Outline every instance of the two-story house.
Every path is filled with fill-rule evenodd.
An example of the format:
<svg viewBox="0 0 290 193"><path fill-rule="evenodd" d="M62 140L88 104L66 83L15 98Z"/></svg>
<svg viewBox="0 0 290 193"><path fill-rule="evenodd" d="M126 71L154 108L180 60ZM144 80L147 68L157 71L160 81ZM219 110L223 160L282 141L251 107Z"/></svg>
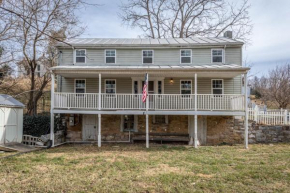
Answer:
<svg viewBox="0 0 290 193"><path fill-rule="evenodd" d="M148 39L80 38L67 40L68 44L62 43L58 44L59 57L58 66L52 68L52 89L51 114L64 114L67 118L67 141L83 142L88 141L96 141L100 147L102 142L110 141L123 142L145 140L148 148L150 140L163 141L186 141L195 146L201 145L222 143L227 141L227 135L233 127L230 123L233 116L245 117L245 144L247 148L247 106L245 102L246 94L242 94L242 76L247 81L247 73L249 68L242 66L242 42L226 37L217 37L213 38L182 38ZM142 101L142 92L146 74L148 74L148 96L145 102ZM54 91L54 80L57 76L57 92ZM228 135L229 141L234 140L235 135ZM51 129L53 133L54 119L52 115ZM236 142L240 142L239 138Z"/></svg>

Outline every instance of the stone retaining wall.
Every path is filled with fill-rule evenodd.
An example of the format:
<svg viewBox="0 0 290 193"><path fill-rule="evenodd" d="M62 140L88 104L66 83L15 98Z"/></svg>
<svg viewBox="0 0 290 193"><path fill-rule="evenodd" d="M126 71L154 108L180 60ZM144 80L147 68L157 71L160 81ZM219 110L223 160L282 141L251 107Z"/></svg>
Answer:
<svg viewBox="0 0 290 193"><path fill-rule="evenodd" d="M236 119L231 116L208 116L207 121L208 125L207 126L207 145L231 144L240 144L244 143L244 121L241 119ZM252 121L249 121L249 128L248 132L249 136L249 144L260 143L265 143L286 142L290 142L290 126L273 126L259 125Z"/></svg>
<svg viewBox="0 0 290 193"><path fill-rule="evenodd" d="M253 122L252 122L249 127L249 143L267 143L286 142L290 142L290 126L272 126L258 125Z"/></svg>

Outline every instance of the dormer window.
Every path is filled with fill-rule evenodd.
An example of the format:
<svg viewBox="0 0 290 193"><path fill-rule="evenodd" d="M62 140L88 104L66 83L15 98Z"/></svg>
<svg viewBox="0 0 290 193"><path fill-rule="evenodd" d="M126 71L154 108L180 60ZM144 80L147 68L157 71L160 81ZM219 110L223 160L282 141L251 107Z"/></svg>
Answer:
<svg viewBox="0 0 290 193"><path fill-rule="evenodd" d="M76 52L76 63L86 63L86 50L82 49L83 50L78 50L74 51Z"/></svg>
<svg viewBox="0 0 290 193"><path fill-rule="evenodd" d="M153 50L143 50L142 53L143 58L142 56L143 64L153 64Z"/></svg>
<svg viewBox="0 0 290 193"><path fill-rule="evenodd" d="M224 50L222 49L212 49L212 63L220 63L224 62Z"/></svg>
<svg viewBox="0 0 290 193"><path fill-rule="evenodd" d="M114 63L112 64L116 63L116 50L105 50L105 59L106 63Z"/></svg>

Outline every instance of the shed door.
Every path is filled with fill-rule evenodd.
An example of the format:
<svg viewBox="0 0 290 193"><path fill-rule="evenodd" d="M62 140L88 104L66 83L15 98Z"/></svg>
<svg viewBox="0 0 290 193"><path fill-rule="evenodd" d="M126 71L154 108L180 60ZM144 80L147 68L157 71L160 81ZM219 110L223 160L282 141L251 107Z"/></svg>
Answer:
<svg viewBox="0 0 290 193"><path fill-rule="evenodd" d="M18 119L17 114L17 110L11 108L7 108L5 115L6 122L5 127L5 143L13 142L17 142L18 140L18 136L17 123Z"/></svg>
<svg viewBox="0 0 290 193"><path fill-rule="evenodd" d="M97 122L96 115L84 115L83 118L83 130L82 135L83 133L83 139L84 141L91 140L96 140L97 138Z"/></svg>
<svg viewBox="0 0 290 193"><path fill-rule="evenodd" d="M18 124L17 108L16 110L11 108L1 108L0 111L0 144L8 143L11 142L15 142L19 141L17 137L21 138L21 136L18 136L18 127L17 122Z"/></svg>

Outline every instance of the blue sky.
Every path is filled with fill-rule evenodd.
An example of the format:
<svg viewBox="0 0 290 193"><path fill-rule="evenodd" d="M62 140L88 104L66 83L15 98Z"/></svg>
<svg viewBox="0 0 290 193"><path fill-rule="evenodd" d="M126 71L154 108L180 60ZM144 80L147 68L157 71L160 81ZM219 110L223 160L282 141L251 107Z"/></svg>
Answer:
<svg viewBox="0 0 290 193"><path fill-rule="evenodd" d="M251 7L250 12L251 19L254 25L253 32L251 36L252 44L244 48L243 56L247 61L253 65L251 72L253 74L259 76L266 74L268 70L273 68L277 65L282 65L286 63L290 63L290 0L250 0ZM135 38L143 32L136 28L132 29L122 25L121 21L118 15L119 10L118 6L122 2L119 0L90 0L90 2L101 4L101 7L88 7L85 9L79 11L80 20L88 27L82 37L120 38L122 37L127 38Z"/></svg>

